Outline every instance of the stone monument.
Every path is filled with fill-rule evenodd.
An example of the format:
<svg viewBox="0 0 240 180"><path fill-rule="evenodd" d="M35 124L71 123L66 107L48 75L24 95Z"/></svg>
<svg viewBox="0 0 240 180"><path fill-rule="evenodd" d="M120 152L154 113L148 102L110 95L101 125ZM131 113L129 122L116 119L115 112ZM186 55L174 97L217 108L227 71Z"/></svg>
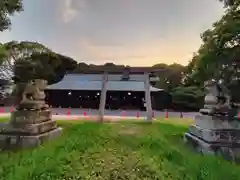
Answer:
<svg viewBox="0 0 240 180"><path fill-rule="evenodd" d="M34 76L24 76L27 78L23 78L15 77L19 80L15 80L15 88L13 93L15 97L14 99L15 103L15 111L11 113L11 117L8 123L0 126L0 148L1 150L37 147L45 141L57 136L61 135L61 128L57 127L57 125L55 121L51 119L51 112L48 106L45 102L45 95L44 90L47 85L47 81L42 79L33 79ZM20 66L15 68L24 68Z"/></svg>
<svg viewBox="0 0 240 180"><path fill-rule="evenodd" d="M189 127L189 132L185 133L184 138L185 142L198 152L204 154L208 154L219 155L228 160L238 163L240 162L240 123L236 116L238 109L230 103L231 99L227 89L224 85L213 80L208 80L210 81L205 82L205 88L207 91L205 98L205 103L204 108L200 110L200 115L195 116L195 124Z"/></svg>

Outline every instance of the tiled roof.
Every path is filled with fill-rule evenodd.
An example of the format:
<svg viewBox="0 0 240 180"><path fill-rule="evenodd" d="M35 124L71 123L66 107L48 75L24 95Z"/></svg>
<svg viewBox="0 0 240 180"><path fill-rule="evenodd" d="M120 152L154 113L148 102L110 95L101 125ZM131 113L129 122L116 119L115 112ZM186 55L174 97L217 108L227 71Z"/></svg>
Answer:
<svg viewBox="0 0 240 180"><path fill-rule="evenodd" d="M55 84L48 86L47 90L48 89L55 90L97 90L95 91L101 90L102 84L101 79L102 81L102 75L100 74L67 74L63 79L63 80ZM144 91L144 86L143 75L129 75L130 77L128 81L121 81L121 76L123 75L109 75L108 79L107 88L108 91ZM162 89L158 89L151 86L150 89L152 91L162 91Z"/></svg>

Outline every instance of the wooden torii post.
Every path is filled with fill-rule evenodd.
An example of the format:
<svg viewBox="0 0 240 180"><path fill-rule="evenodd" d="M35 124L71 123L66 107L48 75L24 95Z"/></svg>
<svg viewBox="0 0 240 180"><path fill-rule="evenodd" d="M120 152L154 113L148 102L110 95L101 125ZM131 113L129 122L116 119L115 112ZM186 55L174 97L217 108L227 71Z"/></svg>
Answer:
<svg viewBox="0 0 240 180"><path fill-rule="evenodd" d="M150 80L150 73L163 71L163 69L147 67L119 67L111 69L106 69L106 67L102 66L103 67L99 66L98 69L96 69L90 72L85 72L88 73L103 73L102 80L101 94L100 98L99 111L99 115L98 120L101 122L105 121L104 120L104 113L106 102L107 86L109 78L108 79L108 74L117 74L121 73L121 74L127 71L130 74L144 74L144 87L145 93L146 109L146 113L147 111L146 117L148 121L152 121L152 107L150 86L150 82L153 81L158 81L156 80Z"/></svg>

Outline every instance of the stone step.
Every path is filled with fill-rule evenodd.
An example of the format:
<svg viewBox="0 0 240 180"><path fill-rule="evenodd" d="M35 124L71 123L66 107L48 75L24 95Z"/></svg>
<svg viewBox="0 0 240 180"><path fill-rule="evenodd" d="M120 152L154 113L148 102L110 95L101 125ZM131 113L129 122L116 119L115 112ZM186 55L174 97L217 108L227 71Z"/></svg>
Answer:
<svg viewBox="0 0 240 180"><path fill-rule="evenodd" d="M56 121L54 120L48 120L50 121L41 122L41 123L22 126L10 126L10 125L0 132L0 134L10 134L14 135L18 134L19 135L32 135L44 133L49 131L57 127Z"/></svg>
<svg viewBox="0 0 240 180"><path fill-rule="evenodd" d="M191 125L189 128L189 133L190 133L208 142L212 142L227 143L240 143L240 130L238 129L203 129L200 127L196 125Z"/></svg>
<svg viewBox="0 0 240 180"><path fill-rule="evenodd" d="M208 154L222 156L224 159L229 160L236 163L240 163L240 144L238 143L209 143L203 140L196 136L189 133L185 133L184 137L184 141L194 149L198 152L202 154Z"/></svg>
<svg viewBox="0 0 240 180"><path fill-rule="evenodd" d="M198 115L196 116L195 117L195 124L203 129L240 129L240 122L235 120L231 121L229 121L228 122L227 117L210 116L206 115Z"/></svg>
<svg viewBox="0 0 240 180"><path fill-rule="evenodd" d="M186 132L184 136L187 137L189 137L197 142L202 142L200 143L213 147L211 148L223 147L221 146L228 147L233 147L240 148L240 143L236 143L226 142L225 143L221 142L209 142L204 140L197 136L195 136L195 135L188 132L187 134Z"/></svg>
<svg viewBox="0 0 240 180"><path fill-rule="evenodd" d="M38 146L44 142L59 136L61 134L62 128L56 128L49 131L41 134L35 135L30 135L32 136L26 135L20 135L4 134L0 134L0 149L5 150L19 149L26 148L33 148Z"/></svg>

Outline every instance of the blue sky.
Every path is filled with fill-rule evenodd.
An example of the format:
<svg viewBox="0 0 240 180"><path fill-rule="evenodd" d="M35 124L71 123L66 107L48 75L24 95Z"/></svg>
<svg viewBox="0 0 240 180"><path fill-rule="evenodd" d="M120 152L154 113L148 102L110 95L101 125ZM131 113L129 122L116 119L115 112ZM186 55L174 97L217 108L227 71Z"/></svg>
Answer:
<svg viewBox="0 0 240 180"><path fill-rule="evenodd" d="M0 33L0 41L21 40L36 41L46 45L55 51L69 56L80 62L81 61L88 63L101 64L108 62L112 62L118 64L125 64L137 66L150 66L157 63L165 63L170 64L176 62L176 63L187 64L193 54L201 45L200 33L211 27L212 23L220 18L223 13L223 5L216 0L23 0L24 4L24 11L15 15L12 19L12 27L10 31Z"/></svg>

